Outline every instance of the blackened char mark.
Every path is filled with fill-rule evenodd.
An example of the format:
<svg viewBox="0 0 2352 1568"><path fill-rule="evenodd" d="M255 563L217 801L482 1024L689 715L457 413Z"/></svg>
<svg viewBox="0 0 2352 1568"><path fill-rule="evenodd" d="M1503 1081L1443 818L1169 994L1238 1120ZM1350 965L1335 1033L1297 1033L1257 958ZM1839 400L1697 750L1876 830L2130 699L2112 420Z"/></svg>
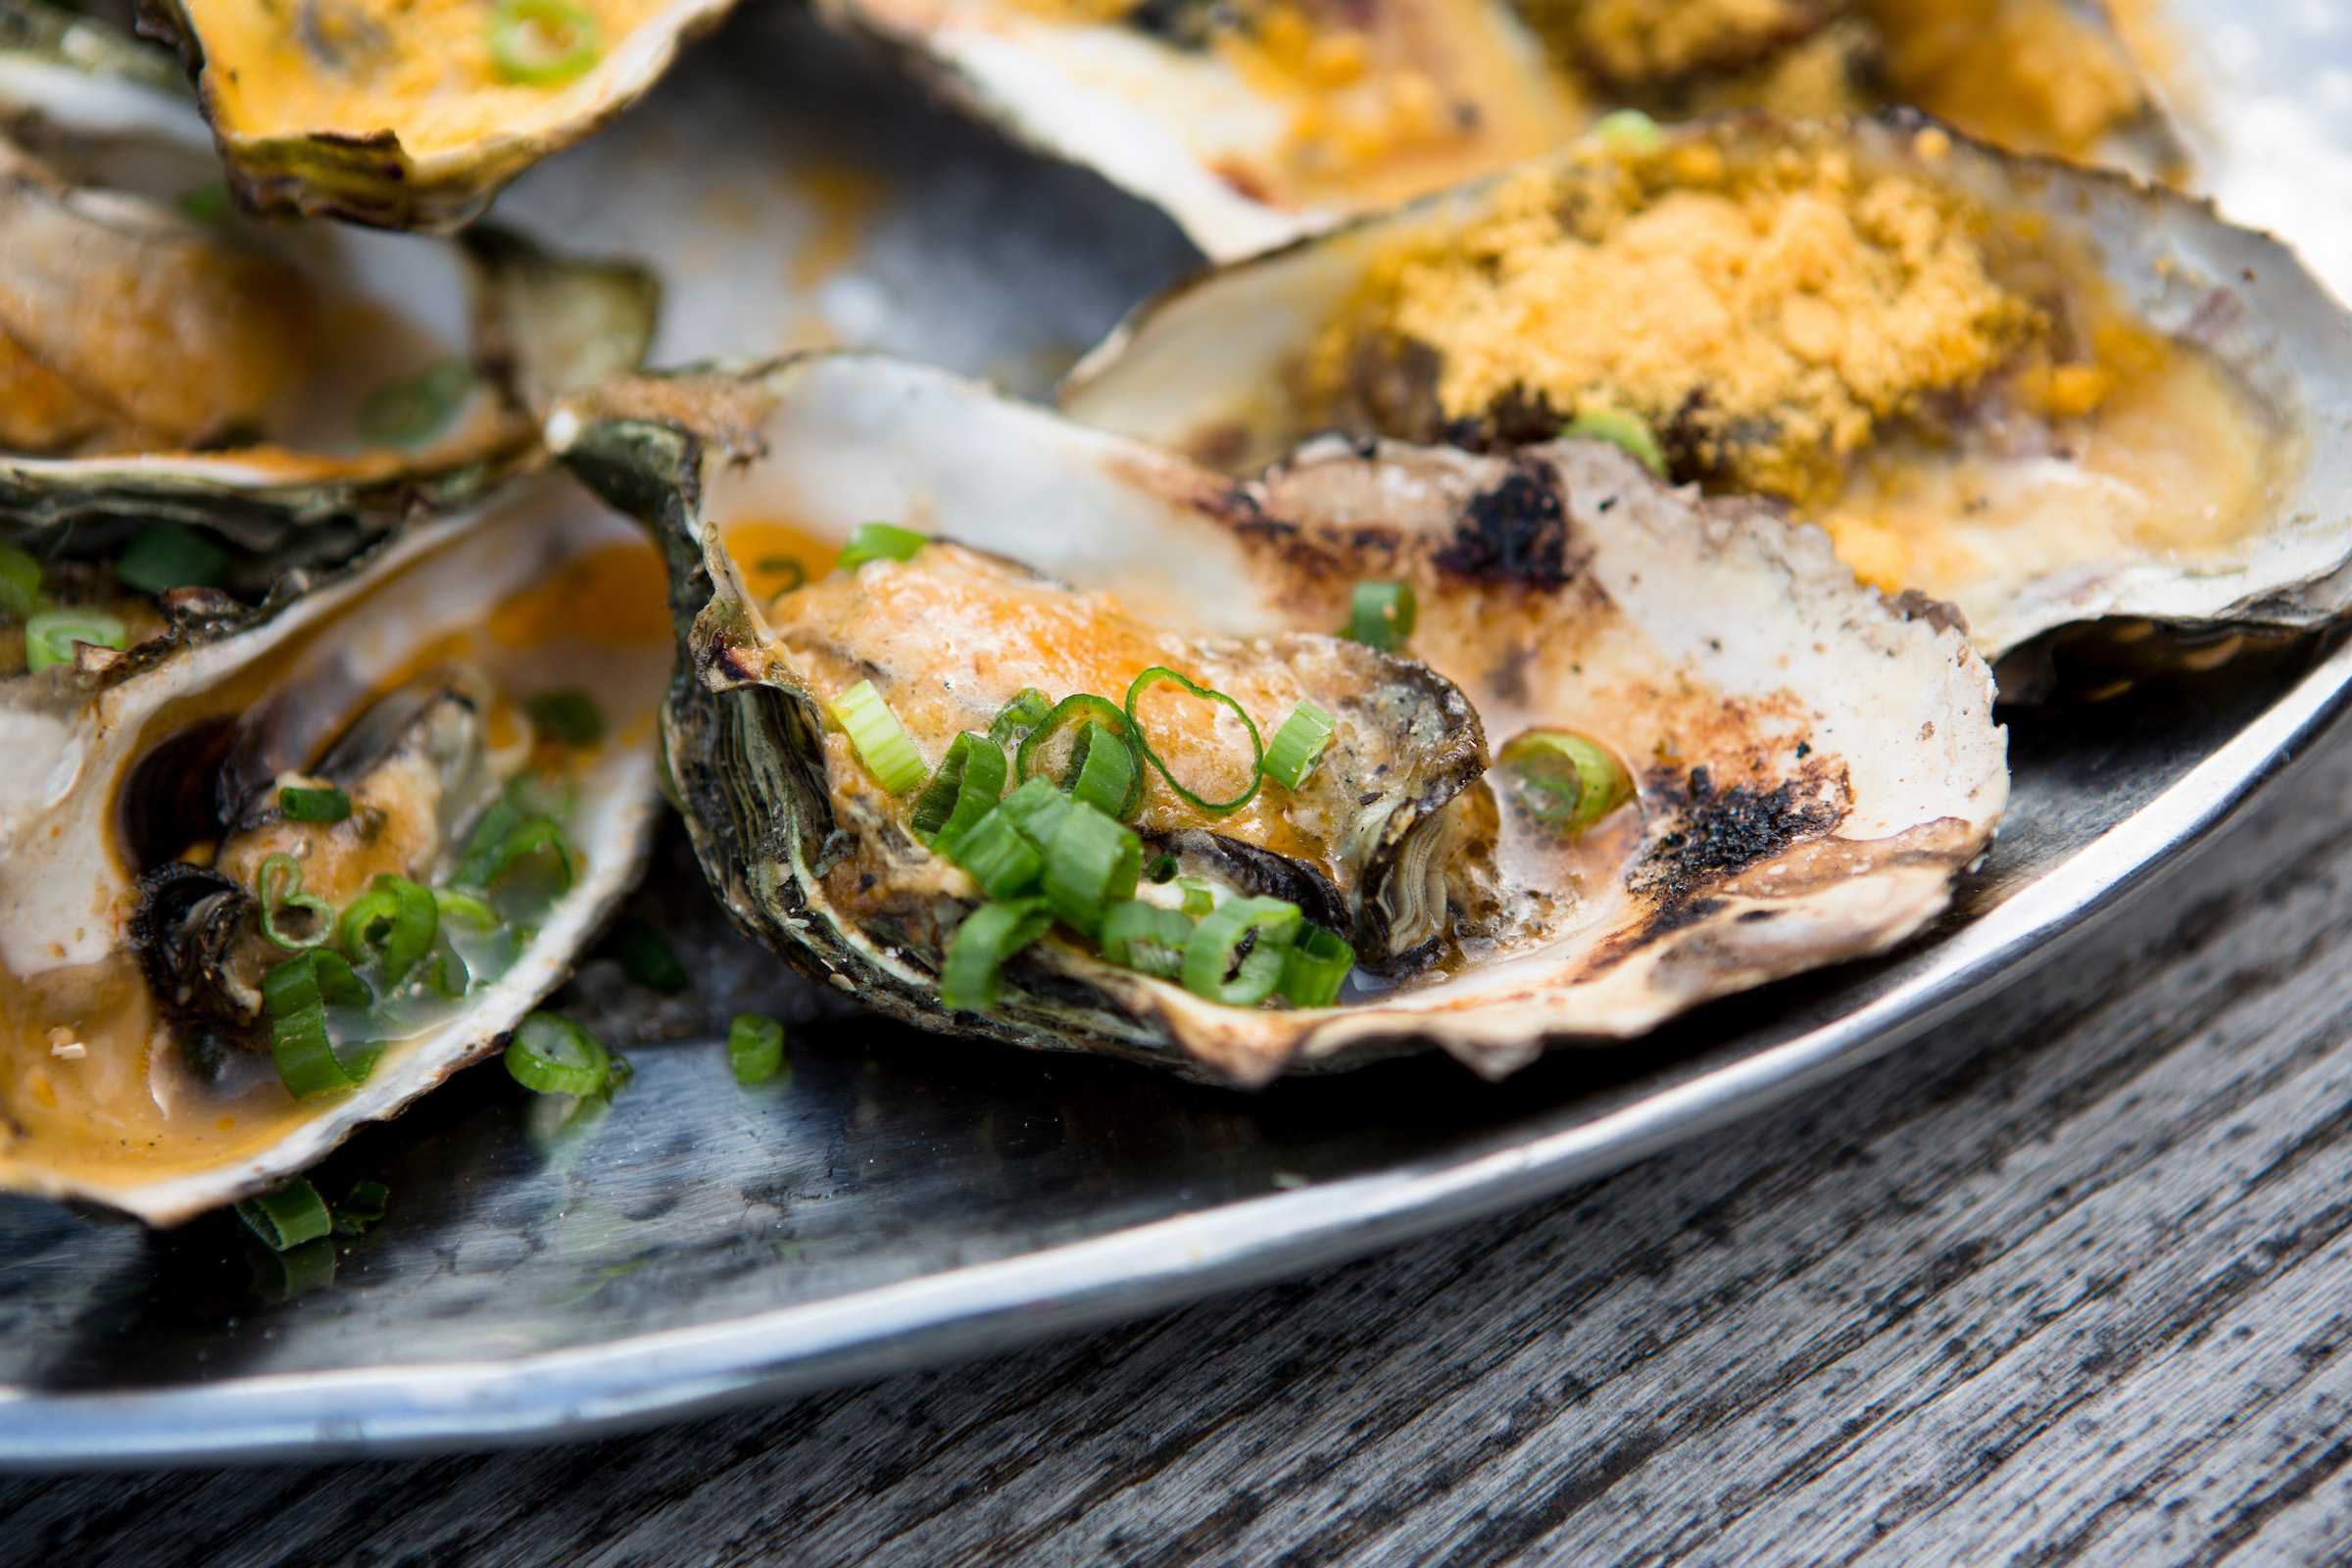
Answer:
<svg viewBox="0 0 2352 1568"><path fill-rule="evenodd" d="M1724 906L1709 894L1730 877L1783 853L1798 841L1835 830L1847 812L1837 792L1825 792L1822 778L1812 774L1786 780L1768 791L1744 784L1718 787L1705 767L1691 768L1684 785L1667 791L1668 803L1678 809L1683 824L1653 845L1632 874L1631 887L1652 899L1652 913L1639 928L1613 945L1612 958L1620 958L1672 932L1692 925Z"/></svg>
<svg viewBox="0 0 2352 1568"><path fill-rule="evenodd" d="M1557 470L1542 461L1520 457L1501 484L1471 499L1451 542L1434 557L1434 564L1446 574L1487 585L1521 583L1544 590L1557 590L1575 574L1568 548L1569 530Z"/></svg>

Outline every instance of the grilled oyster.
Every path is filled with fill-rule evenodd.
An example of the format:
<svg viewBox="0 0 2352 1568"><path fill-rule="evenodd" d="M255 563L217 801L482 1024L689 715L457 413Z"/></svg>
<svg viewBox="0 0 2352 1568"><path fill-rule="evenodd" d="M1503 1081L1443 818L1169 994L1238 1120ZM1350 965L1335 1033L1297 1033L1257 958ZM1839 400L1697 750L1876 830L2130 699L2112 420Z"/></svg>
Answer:
<svg viewBox="0 0 2352 1568"><path fill-rule="evenodd" d="M949 98L1041 151L1086 165L1168 213L1211 259L1231 260L1556 148L1611 111L1633 109L1672 117L1742 106L1814 117L1907 102L2020 150L2097 158L2176 178L2187 168L2181 142L2102 10L2057 0L1523 0L1518 9L1486 0L822 0L825 17L902 49Z"/></svg>
<svg viewBox="0 0 2352 1568"><path fill-rule="evenodd" d="M2127 614L2181 624L2313 624L2342 609L2352 549L2352 452L2321 437L2352 414L2352 323L2280 244L2223 222L2207 208L2120 177L2007 158L1907 115L1832 127L1740 119L1683 129L1654 149L1592 147L1379 218L1286 253L1216 272L1143 309L1073 372L1062 398L1073 416L1250 471L1324 428L1505 450L1582 421L1617 428L1674 474L1719 492L1771 496L1824 525L1865 580L1957 603L1981 648L1993 655L2067 622Z"/></svg>
<svg viewBox="0 0 2352 1568"><path fill-rule="evenodd" d="M211 621L183 605L160 632L119 653L81 642L67 662L0 679L0 744L10 759L0 801L0 1187L96 1200L164 1225L270 1185L482 1054L558 982L640 868L657 811L651 719L668 665L667 630L642 535L551 477L494 511L421 522L258 624Z"/></svg>
<svg viewBox="0 0 2352 1568"><path fill-rule="evenodd" d="M740 375L618 380L557 407L548 440L577 473L663 535L682 658L662 721L667 757L705 868L738 922L778 952L874 1004L926 1026L1054 1048L1110 1051L1246 1084L1430 1041L1495 1076L1527 1062L1547 1038L1624 1039L1702 1000L1902 941L1944 906L1953 874L1984 852L2007 792L1986 669L1945 620L1889 608L1838 564L1821 537L1749 501L1700 502L1658 485L1611 446L1575 440L1508 456L1328 443L1261 480L1231 481L1163 451L1081 428L944 375L881 359L841 354ZM1115 685L1161 649L1284 651L1260 676L1304 681L1337 657L1326 639L1364 579L1409 581L1421 608L1409 650L1437 673L1382 677L1466 695L1505 764L1476 778L1461 727L1437 729L1456 738L1422 857L1400 857L1386 879L1445 907L1432 936L1352 925L1365 965L1344 1005L1272 1010L1221 1005L1051 937L1012 960L994 1011L943 1008L941 936L978 898L963 873L927 857L844 739L826 733L815 703L856 673L875 681L930 764L950 729L979 722L1001 689L1054 662L1091 660L1097 614L1167 630L1064 678ZM1636 803L1568 834L1543 808L1541 767L1508 760L1563 727L1630 769ZM1020 595L1089 606L1085 631L990 642L939 612L940 576L972 572ZM803 588L856 525L880 515L956 542ZM880 920L854 902L860 876L900 855L933 878ZM915 609L881 607L900 582L921 585ZM974 648L1025 662L996 675ZM980 550L1054 573L1044 583Z"/></svg>
<svg viewBox="0 0 2352 1568"><path fill-rule="evenodd" d="M559 261L499 233L479 230L459 243L248 222L227 212L217 169L191 107L136 81L18 48L0 52L0 542L45 563L70 607L152 618L157 592L217 587L249 605L351 557L407 520L469 504L502 480L543 464L536 417L554 392L636 362L652 333L652 280L631 269ZM0 616L21 628L27 607L0 593Z"/></svg>
<svg viewBox="0 0 2352 1568"><path fill-rule="evenodd" d="M141 0L141 26L174 46L186 65L238 198L254 211L335 217L378 227L449 232L479 217L501 188L535 162L589 135L630 106L668 69L683 41L722 19L732 0L499 0L488 6L405 7L363 0Z"/></svg>

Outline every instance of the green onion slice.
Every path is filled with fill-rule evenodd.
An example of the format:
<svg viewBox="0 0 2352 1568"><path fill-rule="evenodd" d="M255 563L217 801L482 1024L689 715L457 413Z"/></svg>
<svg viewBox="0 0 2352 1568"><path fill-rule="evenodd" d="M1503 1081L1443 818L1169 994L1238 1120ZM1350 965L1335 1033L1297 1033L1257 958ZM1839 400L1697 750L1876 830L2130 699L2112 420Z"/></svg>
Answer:
<svg viewBox="0 0 2352 1568"><path fill-rule="evenodd" d="M272 1251L281 1252L329 1234L333 1227L332 1216L310 1181L298 1177L284 1186L234 1204L235 1212L248 1229Z"/></svg>
<svg viewBox="0 0 2352 1568"><path fill-rule="evenodd" d="M576 1022L555 1013L532 1012L515 1027L504 1058L511 1075L525 1088L540 1094L593 1095L606 1086L611 1070L611 1057L605 1047Z"/></svg>
<svg viewBox="0 0 2352 1568"><path fill-rule="evenodd" d="M431 367L416 375L380 386L364 401L357 416L357 430L364 439L404 447L419 445L436 435L452 420L476 378L472 368L461 362L449 361Z"/></svg>
<svg viewBox="0 0 2352 1568"><path fill-rule="evenodd" d="M119 651L124 647L127 635L124 623L118 617L92 611L76 610L34 613L25 620L27 672L36 672L53 665L74 663L74 644L85 643Z"/></svg>
<svg viewBox="0 0 2352 1568"><path fill-rule="evenodd" d="M183 586L215 586L221 580L229 561L226 551L179 528L152 522L141 527L113 564L114 576L128 588L154 596Z"/></svg>
<svg viewBox="0 0 2352 1568"><path fill-rule="evenodd" d="M293 856L281 853L267 857L256 873L256 890L263 907L262 922L265 937L281 950L296 953L324 946L335 933L336 913L331 904L320 896L302 892L303 869ZM287 908L300 908L310 913L315 929L311 936L298 937L281 930L277 918Z"/></svg>
<svg viewBox="0 0 2352 1568"><path fill-rule="evenodd" d="M1006 900L1033 889L1043 868L1043 853L1001 808L987 813L956 841L953 858L979 885L991 900Z"/></svg>
<svg viewBox="0 0 2352 1568"><path fill-rule="evenodd" d="M1023 783L1002 802L996 812L1041 852L1053 839L1076 802L1045 778L1032 778Z"/></svg>
<svg viewBox="0 0 2352 1568"><path fill-rule="evenodd" d="M1275 991L1298 1006L1314 1008L1332 1006L1354 964L1354 951L1347 941L1335 933L1312 922L1303 922L1298 935L1285 956Z"/></svg>
<svg viewBox="0 0 2352 1568"><path fill-rule="evenodd" d="M1263 762L1263 773L1288 789L1297 791L1319 763L1336 733L1334 715L1310 700L1302 700L1277 731Z"/></svg>
<svg viewBox="0 0 2352 1568"><path fill-rule="evenodd" d="M287 820L311 823L331 823L346 819L352 815L353 805L349 795L339 788L287 786L279 790L279 810Z"/></svg>
<svg viewBox="0 0 2352 1568"><path fill-rule="evenodd" d="M909 824L916 834L930 841L936 851L953 858L955 844L1002 800L1009 765L1003 749L986 735L965 731L956 737L940 766L910 811Z"/></svg>
<svg viewBox="0 0 2352 1568"><path fill-rule="evenodd" d="M368 1226L383 1219L388 1209L389 1188L381 1182L364 1180L354 1184L343 1201L332 1208L334 1233L348 1237L361 1235Z"/></svg>
<svg viewBox="0 0 2352 1568"><path fill-rule="evenodd" d="M1048 770L1052 761L1046 748L1066 731L1075 731L1057 778L1062 788L1112 817L1126 819L1140 806L1142 795L1140 760L1135 751L1138 730L1130 714L1104 697L1082 693L1063 698L1020 744L1015 772L1025 782ZM1120 745L1097 747L1094 729L1105 730Z"/></svg>
<svg viewBox="0 0 2352 1568"><path fill-rule="evenodd" d="M1111 907L1102 922L1099 941L1105 960L1162 979L1176 979L1181 973L1185 952L1195 929L1195 921L1183 912L1139 901L1130 901Z"/></svg>
<svg viewBox="0 0 2352 1568"><path fill-rule="evenodd" d="M1175 879L1180 869L1180 863L1174 856L1161 855L1145 869L1145 879L1156 885L1163 885Z"/></svg>
<svg viewBox="0 0 2352 1568"><path fill-rule="evenodd" d="M1201 878L1179 877L1175 883L1180 895L1182 912L1195 917L1203 916L1217 906L1211 884Z"/></svg>
<svg viewBox="0 0 2352 1568"><path fill-rule="evenodd" d="M592 699L585 692L575 689L563 689L536 694L525 701L525 710L535 729L575 748L594 745L603 738L605 731L603 715Z"/></svg>
<svg viewBox="0 0 2352 1568"><path fill-rule="evenodd" d="M496 928L501 921L497 911L483 899L473 894L453 888L435 889L433 894L442 925L485 933Z"/></svg>
<svg viewBox="0 0 2352 1568"><path fill-rule="evenodd" d="M1617 410L1601 409L1581 414L1562 428L1561 437L1603 440L1620 446L1655 474L1664 478L1667 467L1663 452L1648 424L1637 416Z"/></svg>
<svg viewBox="0 0 2352 1568"><path fill-rule="evenodd" d="M1657 122L1645 113L1632 109L1619 109L1603 115L1590 128L1589 134L1605 146L1630 151L1647 151L1662 145L1663 136Z"/></svg>
<svg viewBox="0 0 2352 1568"><path fill-rule="evenodd" d="M1142 843L1135 832L1094 807L1075 801L1046 850L1042 891L1055 917L1090 936L1097 935L1110 906L1133 898L1140 878Z"/></svg>
<svg viewBox="0 0 2352 1568"><path fill-rule="evenodd" d="M940 1001L950 1010L987 1011L996 1005L1002 967L1008 959L1043 934L1053 919L1045 900L1034 898L984 904L967 915L952 937L943 965Z"/></svg>
<svg viewBox="0 0 2352 1568"><path fill-rule="evenodd" d="M1231 900L1203 917L1187 944L1181 973L1182 984L1196 995L1230 1005L1251 1006L1274 993L1284 969L1288 953L1303 921L1298 906L1284 901L1255 897Z"/></svg>
<svg viewBox="0 0 2352 1568"><path fill-rule="evenodd" d="M1359 581L1352 590L1349 620L1340 636L1383 651L1396 652L1411 635L1417 622L1417 601L1409 580Z"/></svg>
<svg viewBox="0 0 2352 1568"><path fill-rule="evenodd" d="M319 947L269 971L263 979L265 1005L271 1022L271 1054L285 1088L299 1101L352 1088L366 1079L381 1047L352 1047L348 1060L335 1053L327 1029L327 1006L367 1006L373 998L340 955Z"/></svg>
<svg viewBox="0 0 2352 1568"><path fill-rule="evenodd" d="M1053 699L1042 690L1033 687L1023 689L1004 705L991 721L988 734L1000 747L1012 748L1022 741L1051 715L1054 707Z"/></svg>
<svg viewBox="0 0 2352 1568"><path fill-rule="evenodd" d="M13 546L0 545L0 612L21 621L31 615L37 601L42 575L40 562L25 550Z"/></svg>
<svg viewBox="0 0 2352 1568"><path fill-rule="evenodd" d="M632 916L619 921L611 940L612 951L623 971L632 982L662 996L681 994L691 983L690 977L660 932L650 921Z"/></svg>
<svg viewBox="0 0 2352 1568"><path fill-rule="evenodd" d="M565 84L589 71L601 57L601 46L594 16L565 0L502 0L492 11L487 39L494 66L503 80L523 85L552 87Z"/></svg>
<svg viewBox="0 0 2352 1568"><path fill-rule="evenodd" d="M852 570L869 561L886 559L901 562L908 561L929 541L927 535L883 522L869 522L857 526L836 563L837 569Z"/></svg>
<svg viewBox="0 0 2352 1568"><path fill-rule="evenodd" d="M1205 814L1222 815L1238 809L1253 798L1259 786L1266 753L1258 729L1238 701L1223 692L1201 686L1167 666L1154 666L1140 673L1131 684L1126 695L1125 711L1133 723L1133 732L1143 755L1180 798ZM1148 731L1137 713L1137 705L1149 687L1163 682L1178 685L1197 698L1223 705L1239 716L1246 729L1251 749L1248 786L1239 795L1224 801L1207 800L1185 787L1151 744Z"/></svg>
<svg viewBox="0 0 2352 1568"><path fill-rule="evenodd" d="M379 960L387 987L397 987L432 950L438 931L439 909L432 892L415 882L386 872L373 878L370 889L346 907L339 924L339 946L353 963Z"/></svg>
<svg viewBox="0 0 2352 1568"><path fill-rule="evenodd" d="M889 795L900 795L923 782L927 769L909 735L875 689L870 680L859 682L828 705L828 711L849 737L860 760L873 772Z"/></svg>
<svg viewBox="0 0 2352 1568"><path fill-rule="evenodd" d="M1633 798L1634 788L1630 773L1613 752L1585 736L1561 730L1535 730L1516 736L1496 755L1497 767L1517 775L1519 803L1532 816L1566 835L1578 834Z"/></svg>
<svg viewBox="0 0 2352 1568"><path fill-rule="evenodd" d="M728 1038L729 1063L738 1084L749 1086L764 1082L774 1077L783 1069L785 1038L782 1022L772 1017L755 1013L739 1013L731 1020Z"/></svg>

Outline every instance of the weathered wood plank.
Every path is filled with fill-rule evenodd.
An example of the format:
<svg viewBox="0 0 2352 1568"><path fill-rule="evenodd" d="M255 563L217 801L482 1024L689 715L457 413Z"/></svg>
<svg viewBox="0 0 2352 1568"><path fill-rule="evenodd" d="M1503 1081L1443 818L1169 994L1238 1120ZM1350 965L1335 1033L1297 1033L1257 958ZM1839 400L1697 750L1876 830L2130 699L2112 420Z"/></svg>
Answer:
<svg viewBox="0 0 2352 1568"><path fill-rule="evenodd" d="M2352 746L2338 746L2210 854L2076 955L1934 1037L1826 1092L1556 1200L1348 1267L1060 1345L595 1445L415 1462L0 1483L0 1560L231 1564L1378 1561L2213 1563L2339 1559L2352 1530Z"/></svg>

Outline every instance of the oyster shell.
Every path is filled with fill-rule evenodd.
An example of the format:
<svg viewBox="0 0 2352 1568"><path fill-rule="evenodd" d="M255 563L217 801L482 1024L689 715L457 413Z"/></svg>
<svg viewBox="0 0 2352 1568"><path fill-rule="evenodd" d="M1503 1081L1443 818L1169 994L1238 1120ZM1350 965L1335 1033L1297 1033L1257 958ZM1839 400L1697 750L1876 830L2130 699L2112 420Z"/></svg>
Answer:
<svg viewBox="0 0 2352 1568"><path fill-rule="evenodd" d="M1901 942L1945 906L1953 875L1984 852L2007 795L1987 669L1946 618L1894 609L1853 582L1820 536L1750 501L1699 501L1657 484L1611 446L1566 441L1505 458L1436 449L1324 445L1260 480L1231 480L1161 450L1081 428L945 375L878 358L835 354L733 375L619 379L557 407L549 443L590 484L662 532L684 656L662 721L667 756L704 868L738 922L776 951L866 1002L923 1025L1053 1048L1108 1051L1244 1084L1434 1042L1491 1076L1515 1070L1552 1038L1624 1039L1706 999ZM1358 579L1406 577L1419 589L1421 620L1410 651L1467 694L1491 737L1567 724L1632 762L1640 804L1564 842L1531 822L1496 774L1458 790L1445 811L1446 934L1425 964L1387 981L1358 972L1359 1001L1328 1009L1236 1009L1073 953L1013 960L996 1012L943 1014L936 949L906 927L863 928L829 900L827 854L858 855L864 830L827 769L795 652L780 652L765 596L823 565L854 526L879 516L1024 563L1192 639L1269 639L1338 626Z"/></svg>
<svg viewBox="0 0 2352 1568"><path fill-rule="evenodd" d="M651 337L656 302L652 278L632 268L559 260L490 230L454 242L246 221L228 211L208 140L191 105L105 63L88 68L21 42L0 52L0 538L42 555L109 556L128 532L122 519L190 525L224 563L219 584L252 599L289 569L330 566L409 517L469 505L499 481L542 464L536 418L554 393L636 363Z"/></svg>
<svg viewBox="0 0 2352 1568"><path fill-rule="evenodd" d="M1072 416L1250 471L1322 428L1501 448L1551 436L1571 416L1639 416L1656 434L1673 474L1722 492L1776 496L1826 526L1864 579L1958 604L1980 648L1994 656L2066 622L2128 614L2181 625L2312 625L2339 613L2352 590L2352 452L2329 436L2352 416L2352 319L2276 240L2230 226L2204 206L2116 175L2011 158L1909 115L1835 126L1787 126L1750 117L1683 128L1653 150L1590 147L1382 216L1280 254L1212 272L1141 309L1070 375L1061 402Z"/></svg>
<svg viewBox="0 0 2352 1568"><path fill-rule="evenodd" d="M1559 147L1610 110L1634 108L1666 117L1750 106L1797 116L1837 115L1891 103L1920 103L1964 128L2027 151L2101 158L2151 175L2180 176L2187 158L2155 91L2099 6L2065 0L1379 0L1379 4L1239 0L821 0L823 16L897 49L948 98L1031 147L1085 166L1167 212L1212 260L1233 260Z"/></svg>
<svg viewBox="0 0 2352 1568"><path fill-rule="evenodd" d="M0 746L11 759L0 803L0 1188L91 1199L165 1225L260 1189L317 1159L364 1121L383 1118L482 1054L558 983L641 868L658 811L651 719L668 669L668 637L642 534L550 477L493 510L420 522L257 625L218 625L189 615L121 655L83 645L79 662L0 680ZM526 788L560 822L574 858L528 900L527 925L440 926L459 967L413 975L374 974L379 1009L331 1021L337 1047L386 1042L357 1088L294 1100L272 1066L261 978L289 956L261 923L265 911L296 943L322 936L311 910L257 900L302 891L343 910L382 873L440 887L494 805ZM554 690L581 693L602 718L602 739L534 723L522 701ZM350 813L335 821L287 820L282 788L341 789ZM266 862L291 856L300 887Z"/></svg>
<svg viewBox="0 0 2352 1568"><path fill-rule="evenodd" d="M333 217L378 227L449 233L479 216L503 186L539 160L584 138L626 110L666 72L684 41L718 23L733 0L549 0L538 6L405 8L372 0L141 0L141 28L169 41L184 60L238 198L252 211Z"/></svg>

